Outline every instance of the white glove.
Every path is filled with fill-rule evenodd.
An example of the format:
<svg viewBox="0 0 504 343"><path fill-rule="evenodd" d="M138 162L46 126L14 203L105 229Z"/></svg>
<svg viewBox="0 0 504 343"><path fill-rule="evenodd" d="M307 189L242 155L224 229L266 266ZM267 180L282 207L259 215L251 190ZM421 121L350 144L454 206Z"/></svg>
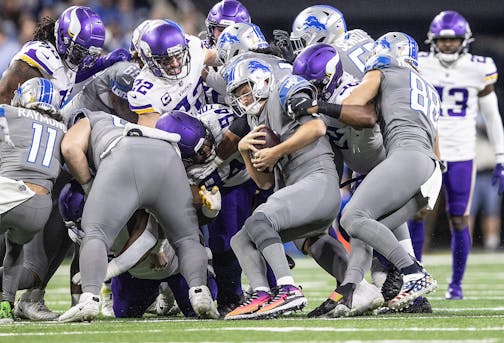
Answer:
<svg viewBox="0 0 504 343"><path fill-rule="evenodd" d="M81 274L82 273L78 272L72 277L72 280L71 280L73 284L80 285L81 283Z"/></svg>
<svg viewBox="0 0 504 343"><path fill-rule="evenodd" d="M222 164L223 160L216 156L213 160L205 164L198 164L191 166L186 169L187 175L192 179L198 181L202 181L207 177Z"/></svg>
<svg viewBox="0 0 504 343"><path fill-rule="evenodd" d="M214 185L210 191L207 190L205 186L201 186L199 193L201 199L203 204L202 211L204 215L208 218L215 218L219 214L221 207L221 195L218 187Z"/></svg>
<svg viewBox="0 0 504 343"><path fill-rule="evenodd" d="M2 141L6 143L11 147L15 147L14 143L13 142L10 137L9 130L6 118L4 117L0 117L0 128L3 132L3 136Z"/></svg>

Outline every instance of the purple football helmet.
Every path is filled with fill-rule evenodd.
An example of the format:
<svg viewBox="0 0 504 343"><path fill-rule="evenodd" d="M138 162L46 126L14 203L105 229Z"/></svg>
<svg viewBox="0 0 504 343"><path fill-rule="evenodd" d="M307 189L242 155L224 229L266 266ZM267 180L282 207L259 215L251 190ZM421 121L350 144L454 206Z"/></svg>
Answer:
<svg viewBox="0 0 504 343"><path fill-rule="evenodd" d="M99 15L90 8L81 6L72 6L63 12L55 24L55 38L57 51L71 70L76 70L80 67L87 67L91 66L101 53L105 38L105 27Z"/></svg>
<svg viewBox="0 0 504 343"><path fill-rule="evenodd" d="M243 4L236 0L222 0L213 6L210 10L205 21L205 24L207 28L207 35L209 44L213 47L219 37L214 35L215 29L218 28L220 33L221 31L228 26L237 23L251 23L251 19L248 11Z"/></svg>
<svg viewBox="0 0 504 343"><path fill-rule="evenodd" d="M461 53L464 53L468 51L469 44L473 41L472 34L469 24L463 16L454 11L443 11L434 18L430 26L426 43L431 43L431 51L439 58L443 61L448 63L457 60ZM442 53L436 46L436 40L440 38L459 38L463 41L460 47L455 53Z"/></svg>
<svg viewBox="0 0 504 343"><path fill-rule="evenodd" d="M187 76L190 71L190 56L188 44L183 30L178 24L170 20L162 20L149 25L142 35L138 44L140 57L144 63L156 77L172 80L179 80Z"/></svg>
<svg viewBox="0 0 504 343"><path fill-rule="evenodd" d="M320 43L305 48L296 58L293 63L293 74L301 76L317 87L319 93L323 100L327 101L334 91L340 85L343 72L343 67L338 53L334 47L328 44Z"/></svg>
<svg viewBox="0 0 504 343"><path fill-rule="evenodd" d="M62 189L59 196L58 203L59 211L62 217L65 222L77 222L81 219L85 202L84 197L84 192L81 186L77 181L73 180L65 185Z"/></svg>
<svg viewBox="0 0 504 343"><path fill-rule="evenodd" d="M194 164L195 163L203 163L214 157L214 143L213 136L200 120L182 111L175 110L165 114L158 119L155 127L164 131L180 134L181 138L178 144L181 154L182 159L186 162Z"/></svg>

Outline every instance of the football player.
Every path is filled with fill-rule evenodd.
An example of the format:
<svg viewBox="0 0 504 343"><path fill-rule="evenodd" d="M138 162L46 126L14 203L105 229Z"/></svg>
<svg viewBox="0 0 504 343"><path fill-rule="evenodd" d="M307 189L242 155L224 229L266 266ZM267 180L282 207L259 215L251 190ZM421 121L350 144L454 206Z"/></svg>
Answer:
<svg viewBox="0 0 504 343"><path fill-rule="evenodd" d="M16 91L11 105L0 105L0 117L8 121L12 138L0 142L0 178L2 186L2 194L0 204L0 233L5 233L6 254L3 265L2 298L0 305L0 321L13 321L13 304L23 266L23 245L30 241L44 226L48 220L52 209L51 191L61 169L62 159L59 146L67 129L59 112L61 100L58 89L48 79L34 78L23 83Z"/></svg>
<svg viewBox="0 0 504 343"><path fill-rule="evenodd" d="M497 163L493 175L493 184L499 185L497 190L501 195L504 191L504 139L503 128L494 87L498 74L493 58L473 55L468 52L469 45L473 40L469 24L463 16L454 11L444 11L435 16L430 26L427 41L431 46L431 53L420 53L418 60L423 77L435 86L441 101L441 115L439 119L439 144L441 160L446 161L447 170L443 175L443 183L447 200L447 209L451 231L452 265L452 276L446 294L446 299L458 300L463 298L462 281L471 244L471 239L468 224L468 218L475 175L475 165L476 117L479 111L484 117L489 138L494 148ZM412 231L423 238L423 223L417 222ZM423 243L422 238L418 243L420 251Z"/></svg>
<svg viewBox="0 0 504 343"><path fill-rule="evenodd" d="M377 114L369 110L369 101L376 100L380 118L384 145L388 156L366 176L343 211L341 221L342 225L350 235L363 241L392 262L403 273L403 285L397 296L389 301L388 306L394 309L402 308L412 303L415 299L436 289L437 283L401 245L388 227L396 228L419 209L427 205L432 207L438 196L441 180L441 173L437 157L435 153L436 124L439 113L439 98L433 86L420 77L417 71L417 61L418 45L410 36L399 32L390 32L379 38L373 48L373 56L367 63L367 72L361 84L343 101L343 106L320 101L316 107L296 107L298 113L320 112L334 117L347 124L358 128L373 127L377 120ZM342 302L335 310L348 313L352 307L351 300L355 285L350 283L344 286ZM404 181L388 199L383 197L386 188L393 184L397 186L398 179ZM362 110L360 115L349 115L349 110L355 110L360 106ZM387 226L382 223L385 218L390 222ZM400 175L409 175L406 180ZM394 96L389 96L390 92L394 92Z"/></svg>

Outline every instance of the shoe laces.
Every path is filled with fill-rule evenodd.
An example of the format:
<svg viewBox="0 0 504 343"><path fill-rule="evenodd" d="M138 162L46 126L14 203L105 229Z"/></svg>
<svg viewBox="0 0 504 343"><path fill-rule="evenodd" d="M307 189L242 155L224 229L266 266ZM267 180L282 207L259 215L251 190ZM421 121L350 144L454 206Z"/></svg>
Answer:
<svg viewBox="0 0 504 343"><path fill-rule="evenodd" d="M297 287L290 285L282 285L284 286L279 286L275 288L273 293L274 295L272 300L273 302L279 300L285 296L287 296L292 293L294 293L292 292L299 289ZM300 291L302 289L300 288L299 288ZM294 289L294 290L292 289L293 287Z"/></svg>
<svg viewBox="0 0 504 343"><path fill-rule="evenodd" d="M264 293L263 292L269 295L268 292L264 291L255 291L257 292L253 292L250 297L245 300L240 306L246 306L251 304L252 302L260 297L260 293ZM270 297L271 299L271 296Z"/></svg>

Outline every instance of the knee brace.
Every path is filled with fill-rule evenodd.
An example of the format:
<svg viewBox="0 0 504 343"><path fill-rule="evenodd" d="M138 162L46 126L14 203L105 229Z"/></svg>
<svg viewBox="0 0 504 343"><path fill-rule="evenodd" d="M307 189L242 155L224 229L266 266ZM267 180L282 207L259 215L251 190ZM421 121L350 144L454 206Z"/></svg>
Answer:
<svg viewBox="0 0 504 343"><path fill-rule="evenodd" d="M282 243L280 237L274 228L271 222L263 212L259 212L257 213L253 213L246 221L244 225L245 230L258 249L262 251L266 247L272 244L277 243Z"/></svg>

